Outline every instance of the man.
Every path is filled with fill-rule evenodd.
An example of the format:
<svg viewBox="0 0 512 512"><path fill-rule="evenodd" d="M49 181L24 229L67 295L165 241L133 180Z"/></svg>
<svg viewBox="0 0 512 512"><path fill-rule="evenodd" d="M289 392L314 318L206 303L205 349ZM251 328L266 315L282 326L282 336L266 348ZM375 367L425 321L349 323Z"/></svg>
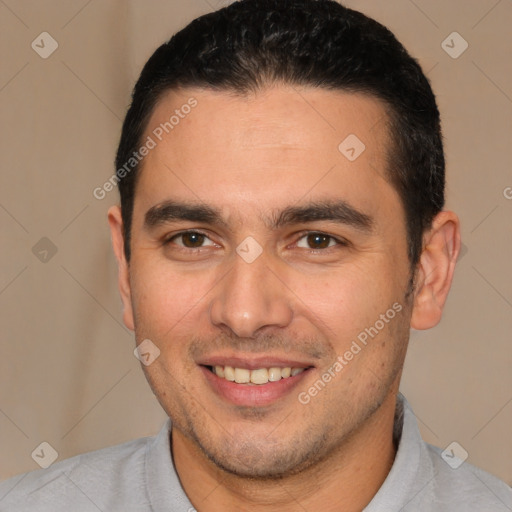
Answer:
<svg viewBox="0 0 512 512"><path fill-rule="evenodd" d="M444 161L438 110L431 88L419 67L385 27L330 0L244 0L194 21L155 52L141 72L123 127L116 163L122 206L110 208L109 217L126 325L134 330L147 381L170 419L156 438L145 439L75 457L2 484L0 510L205 511L511 511L512 493L506 484L466 463L454 470L443 460L440 450L423 443L408 403L398 392L410 329L428 329L439 323L460 247L459 218L444 209Z"/></svg>

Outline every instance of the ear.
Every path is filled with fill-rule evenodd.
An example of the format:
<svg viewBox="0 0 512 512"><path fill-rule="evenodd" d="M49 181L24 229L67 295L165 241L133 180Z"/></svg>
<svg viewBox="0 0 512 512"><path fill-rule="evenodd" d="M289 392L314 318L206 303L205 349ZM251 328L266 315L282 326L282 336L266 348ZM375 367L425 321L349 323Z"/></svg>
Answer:
<svg viewBox="0 0 512 512"><path fill-rule="evenodd" d="M423 249L417 271L417 280L415 288L415 297L411 320L411 327L419 330L431 328L438 324L441 319L443 309L452 281L455 267L460 248L460 224L457 215L450 211L442 211L434 219L431 227L423 238Z"/></svg>
<svg viewBox="0 0 512 512"><path fill-rule="evenodd" d="M118 265L118 284L123 306L123 320L125 324L130 330L134 330L134 323L129 274L129 266L125 256L124 245L123 223L121 214L121 210L119 206L113 206L108 211L108 220L110 228L113 248Z"/></svg>

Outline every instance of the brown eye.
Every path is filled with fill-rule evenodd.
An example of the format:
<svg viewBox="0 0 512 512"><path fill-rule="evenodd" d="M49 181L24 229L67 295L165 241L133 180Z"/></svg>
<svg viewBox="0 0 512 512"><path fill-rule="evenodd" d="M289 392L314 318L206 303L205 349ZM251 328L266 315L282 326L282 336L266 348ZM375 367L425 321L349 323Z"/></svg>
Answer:
<svg viewBox="0 0 512 512"><path fill-rule="evenodd" d="M200 248L207 246L214 245L212 241L205 235L199 232L189 231L191 232L183 232L174 236L170 239L168 243L173 243L178 246L185 248L195 249Z"/></svg>
<svg viewBox="0 0 512 512"><path fill-rule="evenodd" d="M311 251L323 251L321 250L340 248L350 246L349 242L342 238L335 237L322 232L310 232L302 235L296 243L296 246L302 249L307 249Z"/></svg>
<svg viewBox="0 0 512 512"><path fill-rule="evenodd" d="M316 232L312 232L302 236L297 243L297 247L313 250L317 250L326 249L330 247L338 245L342 245L341 242L337 241L334 237L323 233Z"/></svg>
<svg viewBox="0 0 512 512"><path fill-rule="evenodd" d="M323 249L329 247L333 237L319 233L315 233L307 235L307 242L309 247L313 249Z"/></svg>
<svg viewBox="0 0 512 512"><path fill-rule="evenodd" d="M192 233L184 233L182 236L183 245L186 247L192 248L201 247L204 242L205 236L199 233L194 233L190 232Z"/></svg>

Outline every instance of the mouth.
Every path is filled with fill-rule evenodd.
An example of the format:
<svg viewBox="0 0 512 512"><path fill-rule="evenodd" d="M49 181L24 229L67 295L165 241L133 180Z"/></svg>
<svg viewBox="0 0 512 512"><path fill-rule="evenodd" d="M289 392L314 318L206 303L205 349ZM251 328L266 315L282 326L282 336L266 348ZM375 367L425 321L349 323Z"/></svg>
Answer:
<svg viewBox="0 0 512 512"><path fill-rule="evenodd" d="M232 405L252 407L269 405L292 394L292 390L315 368L299 361L253 360L242 360L234 359L227 361L210 361L199 366L211 390L223 401Z"/></svg>
<svg viewBox="0 0 512 512"><path fill-rule="evenodd" d="M206 367L218 377L222 379L239 384L258 385L264 385L270 382L277 382L281 380L296 376L305 371L306 367L273 367L253 369L217 365Z"/></svg>

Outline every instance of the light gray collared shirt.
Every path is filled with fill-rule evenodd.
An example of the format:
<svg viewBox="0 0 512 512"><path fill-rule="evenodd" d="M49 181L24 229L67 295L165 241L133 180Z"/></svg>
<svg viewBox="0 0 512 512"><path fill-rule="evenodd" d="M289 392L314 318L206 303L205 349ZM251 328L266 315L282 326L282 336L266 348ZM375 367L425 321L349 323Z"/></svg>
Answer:
<svg viewBox="0 0 512 512"><path fill-rule="evenodd" d="M137 440L77 456L54 464L46 469L23 474L0 483L0 512L191 512L195 510L182 488L171 457L170 440L170 421L168 419L157 436ZM398 450L391 470L383 484L364 512L512 512L512 490L508 485L489 474L465 462L459 465L450 450L443 459L441 450L424 442L421 438L414 414L403 396L399 394L395 424L395 438L398 442Z"/></svg>

